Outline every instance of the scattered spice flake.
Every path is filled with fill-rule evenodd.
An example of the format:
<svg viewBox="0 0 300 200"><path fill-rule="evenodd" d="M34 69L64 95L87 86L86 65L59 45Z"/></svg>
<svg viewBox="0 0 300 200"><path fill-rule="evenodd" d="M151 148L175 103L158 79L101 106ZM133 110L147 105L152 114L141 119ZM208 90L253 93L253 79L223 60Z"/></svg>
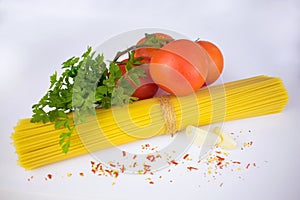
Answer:
<svg viewBox="0 0 300 200"><path fill-rule="evenodd" d="M35 177L33 176L31 176L26 180L30 181Z"/></svg>
<svg viewBox="0 0 300 200"><path fill-rule="evenodd" d="M256 163L253 163L253 166L256 167Z"/></svg>
<svg viewBox="0 0 300 200"><path fill-rule="evenodd" d="M186 168L190 171L194 170L198 170L198 168L190 166L189 166Z"/></svg>
<svg viewBox="0 0 300 200"><path fill-rule="evenodd" d="M159 146L156 146L150 149L153 151L156 150L158 147Z"/></svg>
<svg viewBox="0 0 300 200"><path fill-rule="evenodd" d="M155 158L161 158L163 157L159 154L155 156L157 157Z"/></svg>
<svg viewBox="0 0 300 200"><path fill-rule="evenodd" d="M183 159L187 159L189 156L189 154L185 154L185 157L184 155Z"/></svg>
<svg viewBox="0 0 300 200"><path fill-rule="evenodd" d="M137 162L134 162L132 167L135 168L137 166Z"/></svg>
<svg viewBox="0 0 300 200"><path fill-rule="evenodd" d="M251 147L253 145L253 141L249 141L251 142L244 142L243 146L246 147Z"/></svg>
<svg viewBox="0 0 300 200"><path fill-rule="evenodd" d="M246 170L247 169L250 167L250 163L249 162L246 166Z"/></svg>
<svg viewBox="0 0 300 200"><path fill-rule="evenodd" d="M53 175L52 177L52 174L47 174L47 178L50 179L52 179Z"/></svg>
<svg viewBox="0 0 300 200"><path fill-rule="evenodd" d="M79 173L80 176L84 176L84 173L82 172Z"/></svg>
<svg viewBox="0 0 300 200"><path fill-rule="evenodd" d="M237 161L232 161L233 164L241 164L241 162Z"/></svg>
<svg viewBox="0 0 300 200"><path fill-rule="evenodd" d="M154 182L152 181L150 181L149 184L154 184Z"/></svg>
<svg viewBox="0 0 300 200"><path fill-rule="evenodd" d="M115 164L111 163L109 164L110 166L115 168L117 166Z"/></svg>
<svg viewBox="0 0 300 200"><path fill-rule="evenodd" d="M122 151L123 158L124 157L126 157L126 151Z"/></svg>
<svg viewBox="0 0 300 200"><path fill-rule="evenodd" d="M225 159L225 158L218 156L216 156L217 159L221 161L224 161Z"/></svg>
<svg viewBox="0 0 300 200"><path fill-rule="evenodd" d="M178 165L178 162L174 161L176 160L172 160L168 163L171 164Z"/></svg>
<svg viewBox="0 0 300 200"><path fill-rule="evenodd" d="M119 172L117 170L113 170L112 173L112 177L117 178L119 176Z"/></svg>
<svg viewBox="0 0 300 200"><path fill-rule="evenodd" d="M145 163L144 164L144 174L146 174L146 173L151 171L151 165L149 165Z"/></svg>
<svg viewBox="0 0 300 200"><path fill-rule="evenodd" d="M124 173L125 169L125 168L124 164L123 164L120 170L121 170L121 173Z"/></svg>
<svg viewBox="0 0 300 200"><path fill-rule="evenodd" d="M222 184L221 182L219 186L222 187L223 185L223 181Z"/></svg>
<svg viewBox="0 0 300 200"><path fill-rule="evenodd" d="M133 155L133 158L131 159L136 159L137 155Z"/></svg>
<svg viewBox="0 0 300 200"><path fill-rule="evenodd" d="M154 162L155 160L155 156L153 155L149 155L146 157L150 162Z"/></svg>

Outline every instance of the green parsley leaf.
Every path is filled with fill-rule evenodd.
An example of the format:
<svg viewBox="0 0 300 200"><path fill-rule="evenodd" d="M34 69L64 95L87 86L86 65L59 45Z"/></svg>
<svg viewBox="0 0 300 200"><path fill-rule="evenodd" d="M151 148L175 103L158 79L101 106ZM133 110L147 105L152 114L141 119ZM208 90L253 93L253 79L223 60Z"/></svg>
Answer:
<svg viewBox="0 0 300 200"><path fill-rule="evenodd" d="M130 81L137 85L141 84L138 78L146 76L143 70L133 67L141 63L141 58L134 58L134 50L128 53L129 60L126 64L127 73L123 76L122 72L117 62L110 62L108 70L104 60L104 56L92 51L92 47L88 47L87 51L83 53L81 57L73 57L62 63L63 72L59 77L57 72L50 76L50 86L48 90L38 103L34 104L32 107L33 114L30 122L36 123L40 122L44 123L53 122L55 129L65 128L69 131L61 133L58 142L62 149L62 153L67 153L71 145L71 137L74 131L74 127L70 125L72 121L76 125L87 120L87 116L96 115L95 108L109 108L115 105L122 106L139 99L131 96L135 90ZM75 112L74 119L70 118L68 113Z"/></svg>

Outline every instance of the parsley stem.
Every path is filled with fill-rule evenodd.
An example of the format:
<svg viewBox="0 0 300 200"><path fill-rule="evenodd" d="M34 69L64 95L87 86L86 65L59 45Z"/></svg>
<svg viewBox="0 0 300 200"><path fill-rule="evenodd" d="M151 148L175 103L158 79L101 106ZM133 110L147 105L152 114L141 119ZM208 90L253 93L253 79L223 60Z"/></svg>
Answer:
<svg viewBox="0 0 300 200"><path fill-rule="evenodd" d="M122 51L118 51L115 57L112 62L117 62L117 61L122 55L126 54L131 51L135 50L139 48L146 47L155 47L152 45L140 44L142 45L134 45Z"/></svg>

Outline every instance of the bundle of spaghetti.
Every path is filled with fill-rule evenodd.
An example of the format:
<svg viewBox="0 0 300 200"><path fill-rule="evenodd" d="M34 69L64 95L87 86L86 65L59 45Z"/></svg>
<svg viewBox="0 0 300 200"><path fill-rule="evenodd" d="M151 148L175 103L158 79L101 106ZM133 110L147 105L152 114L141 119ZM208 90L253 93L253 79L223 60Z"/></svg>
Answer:
<svg viewBox="0 0 300 200"><path fill-rule="evenodd" d="M195 94L183 97L169 96L158 97L134 102L135 103L120 107L115 106L109 109L96 109L96 115L87 118L86 122L77 125L74 132L71 137L70 142L71 145L67 154L63 153L59 144L59 138L60 134L69 130L62 128L56 130L53 123L31 123L29 119L21 119L15 127L15 131L12 135L13 143L16 149L19 164L26 169L32 169L49 164L103 149L163 134L173 134L177 131L182 130L189 125L200 126L220 122L264 115L281 112L285 107L288 101L288 94L280 78L263 76L254 77L199 89ZM72 118L72 112L68 115Z"/></svg>

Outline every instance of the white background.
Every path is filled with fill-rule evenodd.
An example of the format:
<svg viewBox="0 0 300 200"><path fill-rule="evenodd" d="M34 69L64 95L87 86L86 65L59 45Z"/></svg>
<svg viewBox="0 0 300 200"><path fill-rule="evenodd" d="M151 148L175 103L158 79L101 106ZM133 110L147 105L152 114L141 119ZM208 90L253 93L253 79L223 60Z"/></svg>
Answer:
<svg viewBox="0 0 300 200"><path fill-rule="evenodd" d="M106 199L183 199L296 199L300 199L299 183L300 177L299 124L300 45L300 3L296 0L263 0L245 1L241 0L205 1L200 0L188 1L171 0L163 1L119 1L115 0L99 1L33 1L2 1L0 3L0 128L0 199L83 199L95 197ZM231 153L237 160L256 161L260 165L256 169L241 172L242 180L234 173L225 173L215 181L209 182L197 173L188 173L184 171L175 173L160 172L166 179L150 185L143 176L122 175L112 187L112 179L96 177L89 173L89 156L80 157L32 171L26 171L17 165L14 150L10 136L18 120L31 116L31 105L37 101L48 88L49 76L55 71L60 69L60 64L73 55L81 55L88 45L95 46L118 34L140 28L162 28L178 32L192 39L200 38L212 41L220 47L225 56L225 67L222 77L224 82L235 80L262 74L282 78L290 97L289 103L283 113L279 114L225 123L225 130L237 133L251 131L247 136L241 135L244 140L253 140L255 145L248 151L242 152L238 150ZM69 179L65 177L67 172L77 173L84 170L86 177L75 175ZM47 173L55 174L52 181L43 180ZM26 179L33 175L32 182ZM222 181L223 187L218 186ZM175 181L170 183L170 179Z"/></svg>

